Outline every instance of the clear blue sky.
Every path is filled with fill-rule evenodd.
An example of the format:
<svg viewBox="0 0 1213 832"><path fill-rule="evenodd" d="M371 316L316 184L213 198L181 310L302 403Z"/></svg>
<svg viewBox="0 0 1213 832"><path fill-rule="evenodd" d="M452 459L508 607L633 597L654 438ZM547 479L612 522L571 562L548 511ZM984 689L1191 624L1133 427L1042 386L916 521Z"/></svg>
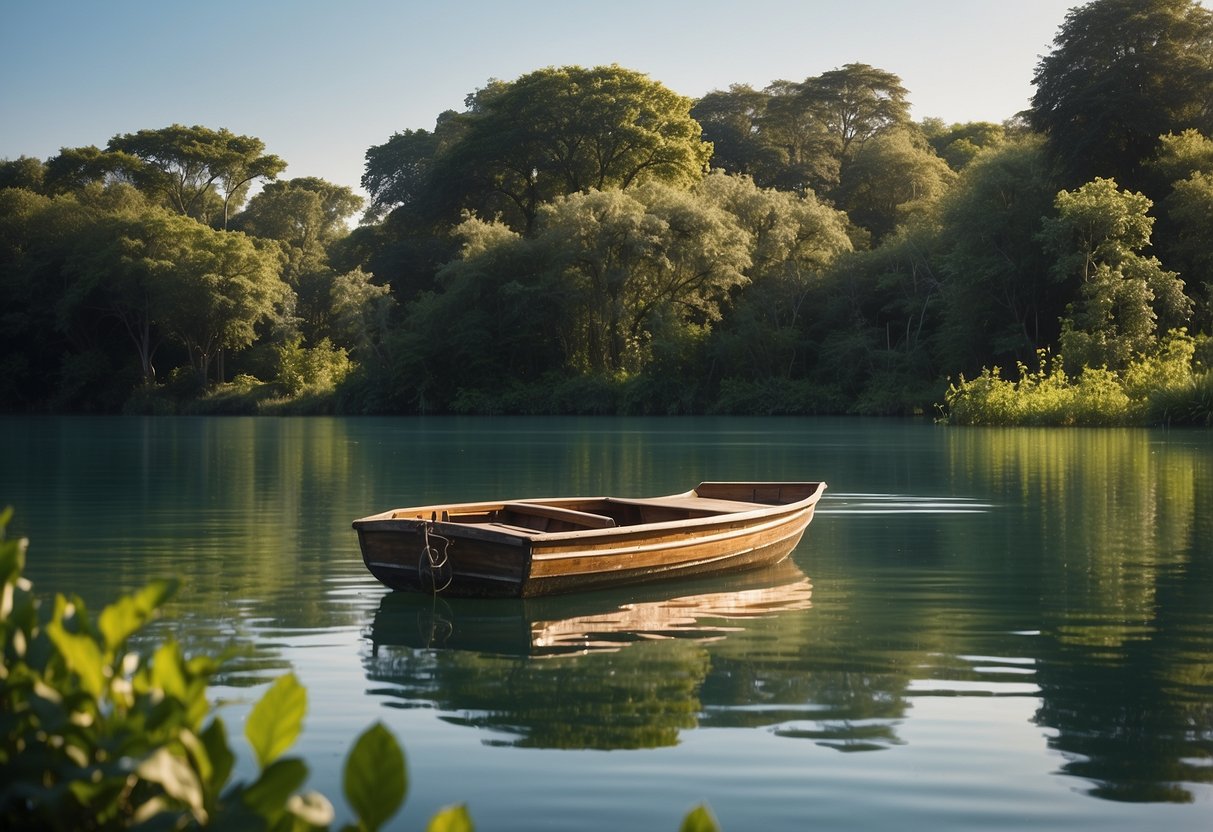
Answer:
<svg viewBox="0 0 1213 832"><path fill-rule="evenodd" d="M357 189L367 148L406 128L431 128L442 110L463 108L464 97L493 77L508 80L546 65L619 63L692 98L737 82L761 88L775 79L798 80L856 61L897 73L909 92L915 118L1000 121L1027 107L1035 65L1076 0L618 0L532 2L528 0L329 0L0 0L0 158L49 157L65 146L103 145L116 134L183 122L257 136L290 164L285 176L317 176Z"/></svg>

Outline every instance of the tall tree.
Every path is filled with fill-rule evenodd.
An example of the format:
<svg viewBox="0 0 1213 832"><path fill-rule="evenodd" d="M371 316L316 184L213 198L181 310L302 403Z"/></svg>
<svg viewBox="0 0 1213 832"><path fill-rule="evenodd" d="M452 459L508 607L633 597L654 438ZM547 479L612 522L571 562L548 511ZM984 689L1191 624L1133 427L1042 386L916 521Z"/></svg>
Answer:
<svg viewBox="0 0 1213 832"><path fill-rule="evenodd" d="M665 317L707 330L719 319L730 290L747 282L743 271L749 266L748 237L729 214L686 191L651 182L629 193L617 190L572 194L544 207L538 243L551 252L553 267L570 296L564 334L572 367L593 373L636 372L648 361L653 333Z"/></svg>
<svg viewBox="0 0 1213 832"><path fill-rule="evenodd" d="M838 185L841 154L841 144L839 136L830 132L823 106L817 99L803 94L804 86L814 79L810 79L802 84L774 80L764 91L771 97L759 124L761 140L779 154L773 171L765 172L762 184L798 192L828 193Z"/></svg>
<svg viewBox="0 0 1213 832"><path fill-rule="evenodd" d="M876 243L915 216L930 209L943 195L957 176L951 168L933 152L917 134L907 128L877 134L858 148L845 171L836 195L837 201L855 223L871 232Z"/></svg>
<svg viewBox="0 0 1213 832"><path fill-rule="evenodd" d="M1114 180L1098 178L1074 191L1061 190L1054 201L1058 216L1044 220L1041 236L1047 250L1057 256L1053 271L1058 280L1079 282L1078 298L1062 321L1061 343L1063 354L1070 365L1123 369L1134 356L1152 348L1160 325L1164 330L1185 325L1192 305L1177 274L1163 269L1158 260L1139 253L1149 245L1153 219L1147 213L1152 204L1143 194L1121 191Z"/></svg>
<svg viewBox="0 0 1213 832"><path fill-rule="evenodd" d="M258 179L274 179L287 165L277 156L264 153L265 143L254 137L237 135L226 129L214 130L199 126L187 127L175 123L169 127L116 136L107 144L107 151L138 159L138 164L125 172L141 188L162 198L166 206L185 216L209 223L216 219L212 213L219 213L219 226L226 228L230 213L242 202L251 183Z"/></svg>
<svg viewBox="0 0 1213 832"><path fill-rule="evenodd" d="M234 226L257 237L274 240L281 244L284 260L283 277L295 293L294 316L307 343L314 344L326 336L344 346L346 342L336 339L332 324L334 317L334 288L339 276L329 263L328 250L331 244L348 233L346 222L362 206L362 200L349 189L314 177L304 177L282 182L271 182L258 194L251 198L246 209L234 219Z"/></svg>
<svg viewBox="0 0 1213 832"><path fill-rule="evenodd" d="M759 188L749 178L716 173L705 178L697 190L706 202L726 210L747 234L750 264L744 271L749 282L738 291L735 305L713 334L714 353L722 365L722 375L752 379L764 377L787 379L803 373L811 351L803 336L803 319L815 313L808 300L812 290L819 286L826 270L839 255L852 249L845 215L819 202L814 196Z"/></svg>
<svg viewBox="0 0 1213 832"><path fill-rule="evenodd" d="M769 173L775 160L776 151L766 140L760 128L770 96L747 85L734 83L726 90L713 90L697 101L691 109L691 115L702 127L704 139L712 144L711 167L731 173L748 175L759 180Z"/></svg>
<svg viewBox="0 0 1213 832"><path fill-rule="evenodd" d="M827 130L839 142L839 153L844 165L866 141L883 132L909 123L909 106L906 90L896 74L862 63L852 63L805 80L800 86L799 94L819 112Z"/></svg>
<svg viewBox="0 0 1213 832"><path fill-rule="evenodd" d="M940 339L944 366L953 372L971 372L993 362L1012 367L1016 359L1032 364L1036 349L1057 339L1059 318L1068 297L1062 286L1048 277L1050 263L1038 238L1041 217L1051 213L1056 190L1041 138L1033 136L1006 143L977 156L964 170L943 201L941 221L941 267L944 295L944 320Z"/></svg>
<svg viewBox="0 0 1213 832"><path fill-rule="evenodd" d="M927 140L938 156L946 161L953 170L959 171L964 168L984 149L1001 146L1007 138L1007 129L1005 125L988 122L971 122L946 125L941 119L929 118L923 120L919 126Z"/></svg>
<svg viewBox="0 0 1213 832"><path fill-rule="evenodd" d="M420 214L433 212L433 206L426 204L427 197L431 196L433 167L438 156L452 146L465 132L467 116L451 111L447 111L439 115L434 130L407 130L394 134L385 144L373 146L367 150L361 184L372 197L366 214L368 219L379 219L390 211L401 207Z"/></svg>
<svg viewBox="0 0 1213 832"><path fill-rule="evenodd" d="M60 153L46 161L43 187L48 194L57 195L77 192L92 184L102 184L113 179L130 179L126 172L137 169L141 163L137 158L124 153L103 151L95 146L74 148L61 148Z"/></svg>
<svg viewBox="0 0 1213 832"><path fill-rule="evenodd" d="M1154 240L1160 258L1183 275L1196 305L1195 323L1205 332L1213 330L1213 251L1209 239L1209 221L1213 214L1213 141L1195 130L1186 130L1179 134L1168 134L1161 138L1159 155L1148 167L1160 179L1159 190L1167 193L1160 205L1162 212Z"/></svg>
<svg viewBox="0 0 1213 832"><path fill-rule="evenodd" d="M1046 135L1051 153L1061 162L1066 184L1077 185L1096 177L1114 178L1130 187L1141 187L1140 167L1154 152L1160 135L1193 127L1209 135L1213 126L1213 12L1194 0L1096 0L1070 11L1054 40L1054 49L1039 60L1033 80L1036 88L1028 115L1031 126Z"/></svg>
<svg viewBox="0 0 1213 832"><path fill-rule="evenodd" d="M278 240L301 249L326 245L347 232L346 222L361 208L363 200L350 189L315 177L304 177L283 181L270 182L250 200L246 208L237 218L236 226L255 236Z"/></svg>
<svg viewBox="0 0 1213 832"><path fill-rule="evenodd" d="M99 244L73 257L68 270L73 279L59 304L61 321L79 315L81 310L112 317L120 323L137 356L143 385L151 385L156 381L155 357L164 339L159 301L162 287L157 285L175 257L181 253L172 216L161 209L152 208L138 213L113 214L99 218L94 236L99 237Z"/></svg>
<svg viewBox="0 0 1213 832"><path fill-rule="evenodd" d="M211 361L220 350L247 347L255 337L254 325L269 317L288 291L279 278L277 258L271 253L258 250L244 233L218 231L163 208L136 206L132 209L95 214L88 229L89 245L74 253L62 270L69 283L57 305L61 329L66 330L81 316L106 317L117 320L137 355L144 384L155 382L154 358L163 340L172 338L186 348L201 381L208 380Z"/></svg>
<svg viewBox="0 0 1213 832"><path fill-rule="evenodd" d="M0 160L0 189L7 188L23 188L30 191L37 192L42 192L45 175L45 164L37 159L26 156L22 156L15 160Z"/></svg>
<svg viewBox="0 0 1213 832"><path fill-rule="evenodd" d="M254 341L256 325L274 314L275 305L281 303L288 289L278 276L277 259L271 253L258 250L252 239L240 232L216 231L182 216L151 218L147 233L164 244L162 248L139 255L154 277L151 285L158 323L167 334L185 347L202 384L209 382L211 363L220 350L244 348Z"/></svg>
<svg viewBox="0 0 1213 832"><path fill-rule="evenodd" d="M470 111L464 116L463 135L435 159L429 188L450 195L449 207L470 208L490 214L502 213L514 227L532 231L540 205L566 194L611 188L625 189L653 180L690 186L704 173L711 148L701 140L701 127L690 115L690 101L640 73L615 66L588 69L572 66L537 70L509 83L494 83L470 99Z"/></svg>

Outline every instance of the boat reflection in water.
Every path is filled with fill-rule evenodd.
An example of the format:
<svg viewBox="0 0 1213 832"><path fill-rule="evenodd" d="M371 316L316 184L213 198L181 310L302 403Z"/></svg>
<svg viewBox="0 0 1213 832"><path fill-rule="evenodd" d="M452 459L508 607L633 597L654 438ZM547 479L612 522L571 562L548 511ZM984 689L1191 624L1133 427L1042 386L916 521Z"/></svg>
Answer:
<svg viewBox="0 0 1213 832"><path fill-rule="evenodd" d="M619 649L635 642L662 639L715 640L744 628L743 621L811 607L811 582L790 560L767 569L744 572L721 579L686 581L671 585L539 598L482 600L393 592L383 597L370 634L374 652L387 645L476 651L490 654L528 656L553 656Z"/></svg>
<svg viewBox="0 0 1213 832"><path fill-rule="evenodd" d="M776 618L811 608L811 581L790 560L769 568L698 581L569 596L490 600L434 597L402 592L385 594L369 634L372 648L365 661L372 694L385 697L390 707L438 707L448 721L493 733L486 743L549 748L642 748L675 745L680 730L696 727L704 709L699 695L713 665L706 643L750 636L746 630L772 624Z"/></svg>

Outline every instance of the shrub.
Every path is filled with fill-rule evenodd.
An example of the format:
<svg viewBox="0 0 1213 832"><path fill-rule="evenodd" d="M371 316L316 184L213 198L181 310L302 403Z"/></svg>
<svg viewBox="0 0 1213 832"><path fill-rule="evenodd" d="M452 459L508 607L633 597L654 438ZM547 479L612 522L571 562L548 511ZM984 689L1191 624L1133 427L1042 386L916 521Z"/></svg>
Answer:
<svg viewBox="0 0 1213 832"><path fill-rule="evenodd" d="M1204 367L1200 358L1208 338L1192 338L1183 329L1171 331L1151 352L1137 355L1118 373L1102 368L1084 367L1076 378L1066 374L1060 356L1050 357L1046 349L1039 352L1039 366L1034 372L1020 363L1018 381L1002 379L999 368L984 369L980 377L951 384L946 395L942 421L963 425L1052 425L1056 426L1191 425L1213 426L1213 375Z"/></svg>
<svg viewBox="0 0 1213 832"><path fill-rule="evenodd" d="M221 667L218 659L207 656L186 657L175 640L165 640L148 653L131 649L130 639L154 617L176 589L173 582L157 581L90 616L79 598L57 595L48 615L23 575L26 541L3 539L11 509L0 514L0 632L5 659L0 670L0 828L56 830L195 827L288 830L327 829L334 817L331 802L316 792L300 792L309 772L303 760L283 755L301 732L307 693L291 673L278 679L250 711L244 733L256 755L259 773L254 781L229 783L235 760L221 717L214 715L206 697L208 679ZM376 830L395 814L404 799L407 783L403 753L389 730L376 723L357 739L345 762L344 793L361 830ZM463 807L451 807L434 816L429 829L471 830L471 821Z"/></svg>
<svg viewBox="0 0 1213 832"><path fill-rule="evenodd" d="M323 338L313 347L303 347L301 338L296 337L278 346L279 365L278 380L290 395L297 395L306 391L332 391L349 375L353 366L345 349L333 345L328 338Z"/></svg>
<svg viewBox="0 0 1213 832"><path fill-rule="evenodd" d="M1174 385L1154 392L1150 397L1147 410L1147 418L1151 424L1174 426L1196 426L1209 427L1213 426L1213 371L1207 371L1191 377L1183 383Z"/></svg>
<svg viewBox="0 0 1213 832"><path fill-rule="evenodd" d="M962 376L958 382L950 385L946 394L946 421L960 425L1090 426L1124 424L1132 419L1133 407L1117 376L1106 369L1085 368L1075 380L1065 372L1062 355L1051 356L1048 350L1038 350L1038 366L1034 371L1022 363L1018 363L1019 379L1014 381L1002 378L1000 368L984 369L978 378L967 380Z"/></svg>

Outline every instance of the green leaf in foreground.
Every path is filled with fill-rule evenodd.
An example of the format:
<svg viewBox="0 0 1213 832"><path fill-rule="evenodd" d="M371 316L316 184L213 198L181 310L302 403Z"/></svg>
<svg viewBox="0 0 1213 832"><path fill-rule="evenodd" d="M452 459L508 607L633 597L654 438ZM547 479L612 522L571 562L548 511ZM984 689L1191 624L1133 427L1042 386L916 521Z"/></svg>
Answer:
<svg viewBox="0 0 1213 832"><path fill-rule="evenodd" d="M0 579L6 586L16 583L24 570L27 541L23 539L6 540L5 531L13 512L11 507L7 507L0 511ZM11 603L6 602L0 610L0 615L7 616L11 608Z"/></svg>
<svg viewBox="0 0 1213 832"><path fill-rule="evenodd" d="M407 772L403 752L390 731L381 723L377 722L360 735L347 757L343 778L344 793L349 804L361 821L361 828L373 832L378 829L397 812L404 800L407 790Z"/></svg>
<svg viewBox="0 0 1213 832"><path fill-rule="evenodd" d="M104 609L99 616L98 625L105 639L105 645L108 650L115 650L132 634L142 628L155 613L176 591L179 582L173 580L158 580L150 583L141 590L124 596Z"/></svg>
<svg viewBox="0 0 1213 832"><path fill-rule="evenodd" d="M680 828L680 832L720 832L720 827L709 809L705 805L700 805L691 811L684 819Z"/></svg>
<svg viewBox="0 0 1213 832"><path fill-rule="evenodd" d="M303 718L306 711L306 691L292 672L278 679L252 709L245 726L245 735L254 750L259 766L263 769L275 761L285 750L291 746L301 731Z"/></svg>
<svg viewBox="0 0 1213 832"><path fill-rule="evenodd" d="M426 832L474 832L474 825L466 806L460 805L445 807L433 816L426 828Z"/></svg>
<svg viewBox="0 0 1213 832"><path fill-rule="evenodd" d="M68 666L78 676L83 687L94 699L101 699L106 686L104 673L105 663L101 650L95 641L85 634L70 633L63 625L61 615L57 615L46 627L45 631ZM55 600L60 610L65 607L66 602L60 597Z"/></svg>
<svg viewBox="0 0 1213 832"><path fill-rule="evenodd" d="M206 782L213 793L218 794L226 784L235 763L235 758L228 745L226 728L221 718L216 715L200 736L207 757Z"/></svg>
<svg viewBox="0 0 1213 832"><path fill-rule="evenodd" d="M277 761L268 766L254 783L244 790L241 798L245 805L264 818L270 819L279 815L292 795L304 785L308 775L307 765L298 758L291 757Z"/></svg>

